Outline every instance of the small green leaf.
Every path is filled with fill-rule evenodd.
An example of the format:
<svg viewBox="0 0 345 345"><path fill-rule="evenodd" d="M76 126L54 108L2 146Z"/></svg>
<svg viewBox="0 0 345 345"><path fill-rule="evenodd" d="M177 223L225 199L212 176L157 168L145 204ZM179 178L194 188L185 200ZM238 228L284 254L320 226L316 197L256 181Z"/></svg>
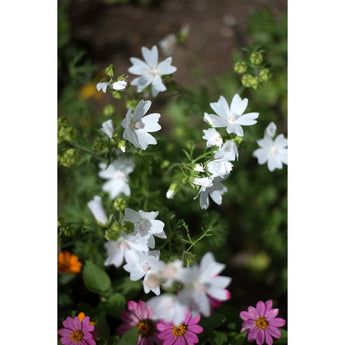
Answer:
<svg viewBox="0 0 345 345"><path fill-rule="evenodd" d="M118 344L119 345L135 345L137 344L138 336L139 336L138 332L137 327L133 327L133 328L123 335Z"/></svg>
<svg viewBox="0 0 345 345"><path fill-rule="evenodd" d="M107 313L111 316L115 317L119 317L122 310L123 311L125 309L126 303L126 299L123 295L119 293L115 293L109 298L105 305L105 309Z"/></svg>
<svg viewBox="0 0 345 345"><path fill-rule="evenodd" d="M111 64L105 68L105 74L109 76L109 77L113 77L115 76L115 72L114 68L112 64Z"/></svg>
<svg viewBox="0 0 345 345"><path fill-rule="evenodd" d="M286 345L287 343L287 331L284 329L280 329L281 334L281 338L277 339L274 340L274 344L277 345Z"/></svg>
<svg viewBox="0 0 345 345"><path fill-rule="evenodd" d="M111 284L111 281L107 273L97 265L93 263L94 262L88 260L85 264L83 270L83 280L86 287L90 292L99 293L104 292L108 290Z"/></svg>

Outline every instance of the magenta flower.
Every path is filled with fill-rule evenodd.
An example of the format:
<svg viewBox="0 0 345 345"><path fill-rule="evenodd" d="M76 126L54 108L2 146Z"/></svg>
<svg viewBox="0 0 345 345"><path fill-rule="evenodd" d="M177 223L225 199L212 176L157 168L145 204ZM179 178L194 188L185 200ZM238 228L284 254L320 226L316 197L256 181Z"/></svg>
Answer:
<svg viewBox="0 0 345 345"><path fill-rule="evenodd" d="M183 323L177 326L172 322L167 322L162 320L157 324L157 328L159 332L158 337L160 339L163 341L163 345L193 345L199 342L197 335L203 331L203 328L197 324L200 320L200 314L196 317L192 318L190 311L187 314Z"/></svg>
<svg viewBox="0 0 345 345"><path fill-rule="evenodd" d="M61 336L60 341L63 345L96 345L94 338L93 340L94 325L90 324L90 320L89 316L84 317L81 322L77 316L73 318L67 317L63 322L64 328L59 329L58 333Z"/></svg>
<svg viewBox="0 0 345 345"><path fill-rule="evenodd" d="M247 338L250 343L256 339L257 345L262 345L264 342L268 345L273 345L273 337L279 339L281 336L281 331L277 328L285 325L285 320L282 318L277 318L278 312L279 314L279 309L272 309L272 300L269 300L265 303L261 301L256 303L256 308L249 306L247 311L242 311L240 314L241 319L244 320L242 327L241 332L248 331Z"/></svg>
<svg viewBox="0 0 345 345"><path fill-rule="evenodd" d="M137 304L135 301L129 301L127 305L128 311L121 312L121 318L124 323L117 328L117 332L121 335L125 334L127 332L131 329L136 326L138 330L139 335L137 345L144 345L161 344L161 341L157 337L157 331L156 327L157 321L152 319L153 315L151 307L144 302L140 300Z"/></svg>

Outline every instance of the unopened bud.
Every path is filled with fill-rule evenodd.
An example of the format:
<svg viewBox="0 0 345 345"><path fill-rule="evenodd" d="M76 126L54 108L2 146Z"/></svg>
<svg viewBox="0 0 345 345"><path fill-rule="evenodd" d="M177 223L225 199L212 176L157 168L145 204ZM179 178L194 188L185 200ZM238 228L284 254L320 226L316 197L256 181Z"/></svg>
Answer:
<svg viewBox="0 0 345 345"><path fill-rule="evenodd" d="M263 69L259 72L259 76L258 76L260 81L263 82L267 81L271 78L271 74L269 70L269 69L265 68L267 69Z"/></svg>
<svg viewBox="0 0 345 345"><path fill-rule="evenodd" d="M111 104L106 105L103 109L103 112L104 116L108 116L106 117L112 116L115 112L115 107Z"/></svg>
<svg viewBox="0 0 345 345"><path fill-rule="evenodd" d="M69 167L73 165L77 162L79 154L78 153L74 148L69 148L71 149L66 150L62 155L58 156L58 161L60 164L61 165L65 167Z"/></svg>
<svg viewBox="0 0 345 345"><path fill-rule="evenodd" d="M133 232L134 230L134 224L130 222L124 222L122 225L122 230L126 233L128 234Z"/></svg>
<svg viewBox="0 0 345 345"><path fill-rule="evenodd" d="M262 63L263 59L263 55L259 52L254 52L250 55L250 59L249 57L251 63L255 65L260 65Z"/></svg>
<svg viewBox="0 0 345 345"><path fill-rule="evenodd" d="M118 143L117 147L123 152L127 151L126 150L126 141L124 140L120 140Z"/></svg>
<svg viewBox="0 0 345 345"><path fill-rule="evenodd" d="M235 72L240 73L238 74L245 73L247 70L247 65L245 61L240 61L235 63L234 68Z"/></svg>
<svg viewBox="0 0 345 345"><path fill-rule="evenodd" d="M118 197L120 198L116 198L113 204L114 209L118 211L122 211L126 208L127 204L126 199L124 198Z"/></svg>

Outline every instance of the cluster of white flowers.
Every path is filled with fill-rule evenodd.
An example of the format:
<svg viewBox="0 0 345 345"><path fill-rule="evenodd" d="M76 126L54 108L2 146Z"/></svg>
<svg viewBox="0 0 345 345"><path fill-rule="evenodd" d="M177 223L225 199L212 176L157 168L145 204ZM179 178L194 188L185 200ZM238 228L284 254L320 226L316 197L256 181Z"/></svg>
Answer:
<svg viewBox="0 0 345 345"><path fill-rule="evenodd" d="M219 206L222 202L222 195L227 192L227 188L221 182L228 177L233 167L232 161L238 160L238 150L235 143L231 140L224 141L220 133L215 128L225 127L228 134L234 133L238 136L243 136L243 130L241 126L249 126L256 123L256 119L260 114L254 113L243 114L247 106L248 102L246 98L242 100L238 94L235 94L229 106L224 97L220 96L218 102L209 104L216 114L212 114L204 113L204 121L213 127L203 131L204 135L202 138L206 140L206 148L214 146L219 147L214 156L215 160L211 161L207 163L205 169L200 164L195 167L195 171L202 172L206 176L200 177L196 177L193 182L196 185L200 186L199 192L194 199L200 196L200 205L201 209L207 209L209 206L209 196Z"/></svg>
<svg viewBox="0 0 345 345"><path fill-rule="evenodd" d="M260 148L256 149L252 155L258 159L258 164L265 164L267 161L267 165L270 172L276 169L282 169L283 163L287 165L288 163L287 152L287 148L288 142L285 138L283 134L279 134L273 141L276 131L276 125L272 122L266 127L264 138L257 141Z"/></svg>

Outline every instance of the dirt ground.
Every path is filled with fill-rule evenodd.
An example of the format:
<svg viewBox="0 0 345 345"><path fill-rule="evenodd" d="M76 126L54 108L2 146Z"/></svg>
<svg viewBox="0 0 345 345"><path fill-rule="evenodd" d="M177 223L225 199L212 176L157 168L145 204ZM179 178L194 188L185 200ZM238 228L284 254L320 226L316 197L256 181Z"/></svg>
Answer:
<svg viewBox="0 0 345 345"><path fill-rule="evenodd" d="M102 69L112 63L116 69L117 74L128 74L127 70L131 65L128 58L132 56L142 58L140 48L144 46L150 48L169 34L178 32L183 26L187 26L190 34L188 41L188 45L196 54L199 58L207 76L214 76L222 73L232 68L231 52L243 46L247 41L245 34L245 29L248 17L253 11L269 7L277 16L287 12L287 0L159 0L151 1L151 6L142 6L130 4L115 4L109 5L102 1L90 0L71 0L70 13L73 39L87 49L92 61ZM173 77L180 83L193 83L192 76L188 71L195 66L195 61L182 48L178 48L173 55L173 64L179 68ZM160 59L164 56L160 52Z"/></svg>

